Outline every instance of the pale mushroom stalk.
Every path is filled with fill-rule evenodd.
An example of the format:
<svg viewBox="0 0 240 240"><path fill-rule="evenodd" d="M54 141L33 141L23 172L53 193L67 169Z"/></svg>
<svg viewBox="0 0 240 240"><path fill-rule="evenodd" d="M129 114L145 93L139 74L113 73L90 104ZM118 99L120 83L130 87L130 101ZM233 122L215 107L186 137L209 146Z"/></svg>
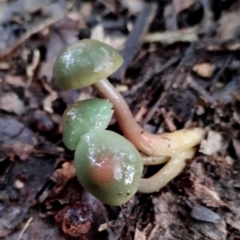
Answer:
<svg viewBox="0 0 240 240"><path fill-rule="evenodd" d="M171 157L170 161L155 174L152 176L148 178L141 178L139 184L138 191L144 193L149 193L156 192L158 191L173 179L181 173L186 165L186 159L192 159L196 151L197 150L193 148L189 148L191 149L186 150L181 153L178 154Z"/></svg>
<svg viewBox="0 0 240 240"><path fill-rule="evenodd" d="M141 154L143 161L143 165L158 165L163 164L169 161L170 160L170 156L149 156L142 154Z"/></svg>
<svg viewBox="0 0 240 240"><path fill-rule="evenodd" d="M125 137L129 140L135 145L137 149L149 156L160 156L158 155L170 156L181 152L186 150L199 144L203 137L203 130L199 128L195 128L190 130L181 130L170 133L165 133L160 135L152 134L148 132L141 128L134 118L126 102L122 96L113 86L106 78L100 81L93 84L93 86L98 92L101 96L108 99L112 102L116 118L120 127L123 132Z"/></svg>

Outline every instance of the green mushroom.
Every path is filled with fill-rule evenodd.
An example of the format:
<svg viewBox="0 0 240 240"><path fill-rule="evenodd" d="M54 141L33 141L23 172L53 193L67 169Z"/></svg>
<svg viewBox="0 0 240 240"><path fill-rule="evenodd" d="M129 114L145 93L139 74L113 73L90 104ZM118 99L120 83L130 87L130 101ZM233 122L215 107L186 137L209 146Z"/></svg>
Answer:
<svg viewBox="0 0 240 240"><path fill-rule="evenodd" d="M62 125L63 133L63 141L66 147L71 150L75 149L78 143L81 136L90 131L95 130L106 129L110 121L113 114L112 105L108 100L100 99L89 99L87 100L79 101L68 106L63 115Z"/></svg>
<svg viewBox="0 0 240 240"><path fill-rule="evenodd" d="M55 82L57 86L63 89L75 89L85 87L95 83L116 71L123 63L123 58L115 49L108 45L95 40L89 39L84 39L66 47L60 54L57 59L54 65L53 72Z"/></svg>
<svg viewBox="0 0 240 240"><path fill-rule="evenodd" d="M90 39L85 39L72 44L65 48L58 57L54 65L53 73L55 82L58 87L68 90L69 89L75 89L92 85L102 97L109 99L112 104L116 118L124 134L124 136L134 144L138 150L147 155L152 156L161 156L159 155L169 156L174 155L199 144L203 137L204 131L200 128L196 128L188 130L185 129L176 131L171 133L165 133L160 135L152 134L141 128L134 118L125 100L124 99L106 78L119 68L123 61L121 56L115 49L104 43Z"/></svg>
<svg viewBox="0 0 240 240"><path fill-rule="evenodd" d="M78 179L82 186L98 199L105 203L118 206L123 204L130 200L137 191L143 168L143 162L140 154L132 143L120 135L114 132L106 130L94 130L87 133L81 137L76 149L74 161L76 169L76 174Z"/></svg>
<svg viewBox="0 0 240 240"><path fill-rule="evenodd" d="M179 130L171 133L166 133L159 135L151 134L142 129L135 120L126 102L123 98L106 78L119 68L123 61L121 55L113 48L105 44L95 40L85 39L69 46L62 51L55 62L54 69L54 79L57 86L64 89L75 89L91 85L97 90L100 95L110 101L113 106L115 116L122 131L127 139L113 132L104 130L109 122L112 112L104 108L104 103L103 105L95 103L94 110L85 111L87 104L78 103L69 107L64 115L63 128L64 142L69 149L76 149L75 154L75 162L77 178L86 190L102 201L111 205L120 205L126 202L138 191L145 193L157 191L164 186L181 172L186 164L186 159L193 157L196 151L194 147L200 143L203 137L204 133L203 129L199 128ZM166 163L164 167L151 177L146 179L141 177L143 165L161 164ZM71 109L75 111L76 115L70 116ZM146 156L141 156L138 150ZM105 113L107 118L102 117ZM99 116L94 119L94 115ZM130 184L125 184L127 180Z"/></svg>

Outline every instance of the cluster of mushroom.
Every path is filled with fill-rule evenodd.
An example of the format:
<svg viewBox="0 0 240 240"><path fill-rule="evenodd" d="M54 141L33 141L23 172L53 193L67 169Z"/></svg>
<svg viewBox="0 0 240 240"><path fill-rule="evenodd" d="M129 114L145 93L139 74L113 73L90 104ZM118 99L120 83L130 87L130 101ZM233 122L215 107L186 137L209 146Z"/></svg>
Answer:
<svg viewBox="0 0 240 240"><path fill-rule="evenodd" d="M75 151L75 155L74 159L77 178L84 188L100 200L105 203L112 205L121 205L130 200L137 191L145 193L149 193L157 191L164 186L181 172L185 166L185 160L193 157L196 151L194 147L199 144L203 137L203 130L199 128L195 128L190 130L181 130L170 133L155 135L147 132L141 128L135 120L127 104L123 98L106 78L119 68L123 62L121 55L112 47L98 41L90 39L84 39L73 44L65 48L58 57L55 63L53 72L56 85L63 89L75 89L92 85L104 99L93 99L80 101L71 105L65 110L63 118L63 141L66 147ZM166 163L156 174L149 178L141 178L143 165L163 164ZM106 129L114 112L124 137L114 132L106 130Z"/></svg>

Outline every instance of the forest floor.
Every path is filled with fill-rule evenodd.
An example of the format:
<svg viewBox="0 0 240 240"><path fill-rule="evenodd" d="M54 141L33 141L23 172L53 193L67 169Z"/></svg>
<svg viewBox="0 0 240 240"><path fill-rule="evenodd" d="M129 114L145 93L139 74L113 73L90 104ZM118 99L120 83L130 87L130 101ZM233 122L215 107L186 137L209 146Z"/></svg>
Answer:
<svg viewBox="0 0 240 240"><path fill-rule="evenodd" d="M49 0L0 0L0 239L17 240L49 240L81 239L116 240L168 240L189 239L228 240L240 239L240 0L195 0L149 1L137 0L127 1L101 0L89 1L61 0L57 1ZM53 83L52 68L57 55L66 45L84 38L92 38L108 43L120 51L125 61L121 69L112 75L110 80L127 101L136 119L143 128L153 133L171 132L181 128L200 127L207 132L195 157L187 162L187 166L181 174L160 191L153 194L136 194L131 201L121 207L113 207L102 204L82 189L76 179L73 164L74 153L66 149L62 142L61 117L67 105L80 100L98 96L90 87L80 90L62 91ZM159 170L159 166L145 168L144 175L148 176ZM121 133L115 118L110 122L109 129Z"/></svg>

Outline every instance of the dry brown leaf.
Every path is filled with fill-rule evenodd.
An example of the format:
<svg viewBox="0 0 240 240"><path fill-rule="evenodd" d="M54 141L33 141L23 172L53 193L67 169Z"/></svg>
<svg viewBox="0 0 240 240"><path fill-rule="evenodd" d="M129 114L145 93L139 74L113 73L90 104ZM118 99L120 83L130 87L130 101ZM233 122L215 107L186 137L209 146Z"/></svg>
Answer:
<svg viewBox="0 0 240 240"><path fill-rule="evenodd" d="M36 145L37 144L37 140L33 132L20 122L16 120L13 118L1 118L0 116L0 141L4 143L4 145L8 146L12 146L16 141L20 141L20 142L32 145Z"/></svg>
<svg viewBox="0 0 240 240"><path fill-rule="evenodd" d="M193 219L197 219L195 220L202 221L217 224L217 223L221 222L221 217L216 213L212 210L211 209L204 206L198 205L200 204L195 204L192 209L190 215Z"/></svg>
<svg viewBox="0 0 240 240"><path fill-rule="evenodd" d="M210 156L214 154L223 149L223 144L224 146L223 140L221 134L218 133L213 131L209 131L207 138L207 140L202 140L202 144L201 142L199 153L200 152L206 155Z"/></svg>
<svg viewBox="0 0 240 240"><path fill-rule="evenodd" d="M227 216L226 221L229 225L232 225L230 226L238 230L239 232L240 226L240 220L238 216L234 217L228 217Z"/></svg>
<svg viewBox="0 0 240 240"><path fill-rule="evenodd" d="M65 46L74 42L77 41L78 30L77 27L81 29L83 24L79 24L78 20L74 20L66 16L60 20L55 22L52 26L54 28L59 30L57 31L50 31L47 35L45 41L45 45L48 50L47 52L46 59L45 61L41 63L38 74L38 78L46 78L49 83L52 79L52 71L54 63L57 57L60 52ZM79 27L77 26L80 25Z"/></svg>
<svg viewBox="0 0 240 240"><path fill-rule="evenodd" d="M198 63L193 66L192 70L200 76L204 78L208 78L212 77L213 73L215 69L215 66L210 63L206 62L202 62L204 63Z"/></svg>
<svg viewBox="0 0 240 240"><path fill-rule="evenodd" d="M3 70L8 70L10 68L10 64L7 62L3 62L5 61L1 62L0 63L0 69Z"/></svg>
<svg viewBox="0 0 240 240"><path fill-rule="evenodd" d="M226 12L223 14L219 22L219 27L217 31L218 33L219 38L223 41L227 41L232 40L236 38L236 34L238 33L240 24L240 20L239 15L240 17L240 11L236 9L233 10L235 11Z"/></svg>
<svg viewBox="0 0 240 240"><path fill-rule="evenodd" d="M24 143L17 141L13 144L13 147L12 148L15 154L16 155L21 159L19 160L23 160L23 161L28 159L31 154L34 150L34 146L29 144Z"/></svg>
<svg viewBox="0 0 240 240"><path fill-rule="evenodd" d="M7 24L13 20L21 25L25 31L21 35L17 37L9 30L5 30L9 28L1 28L0 35L0 54L1 58L7 57L33 35L42 31L63 17L66 11L66 7L63 1L55 1L51 3L47 0L38 1L36 0L27 0L23 1L14 1L8 4L3 16L3 21ZM33 21L35 20L33 16L36 11L40 12L40 16L42 19L38 21Z"/></svg>
<svg viewBox="0 0 240 240"><path fill-rule="evenodd" d="M146 236L144 232L141 232L137 227L135 230L134 240L146 240Z"/></svg>
<svg viewBox="0 0 240 240"><path fill-rule="evenodd" d="M75 177L75 168L73 162L65 162L60 169L56 170L51 178L56 184L53 191L56 195L62 191L62 190L65 186L68 181L74 177Z"/></svg>
<svg viewBox="0 0 240 240"><path fill-rule="evenodd" d="M19 86L24 87L25 85L23 78L20 76L18 76L7 74L5 76L5 81L7 84L19 87Z"/></svg>
<svg viewBox="0 0 240 240"><path fill-rule="evenodd" d="M33 219L27 230L27 239L47 240L49 239L56 240L66 240L66 237L59 231L59 227L55 224L49 224L48 221L43 221L43 219L38 215L41 215L37 212L30 213L32 217L33 215ZM24 239L23 237L22 240Z"/></svg>
<svg viewBox="0 0 240 240"><path fill-rule="evenodd" d="M222 201L219 196L217 192L212 189L210 189L207 187L201 184L197 181L195 181L193 182L195 191L194 192L196 197L200 199L202 202L202 203L206 204L206 206L210 207L214 207L214 208L226 206L228 205Z"/></svg>
<svg viewBox="0 0 240 240"><path fill-rule="evenodd" d="M3 93L3 94L0 98L0 109L4 110L8 112L12 112L18 115L20 115L24 113L25 108L23 103L21 99L13 92L6 92L8 93Z"/></svg>
<svg viewBox="0 0 240 240"><path fill-rule="evenodd" d="M11 233L13 229L12 228L13 223L14 225L14 221L18 220L21 215L25 216L24 215L24 211L26 211L24 206L19 206L21 205L16 206L16 204L12 204L7 208L2 211L0 221L0 238L7 239L8 239L8 237L7 235Z"/></svg>

